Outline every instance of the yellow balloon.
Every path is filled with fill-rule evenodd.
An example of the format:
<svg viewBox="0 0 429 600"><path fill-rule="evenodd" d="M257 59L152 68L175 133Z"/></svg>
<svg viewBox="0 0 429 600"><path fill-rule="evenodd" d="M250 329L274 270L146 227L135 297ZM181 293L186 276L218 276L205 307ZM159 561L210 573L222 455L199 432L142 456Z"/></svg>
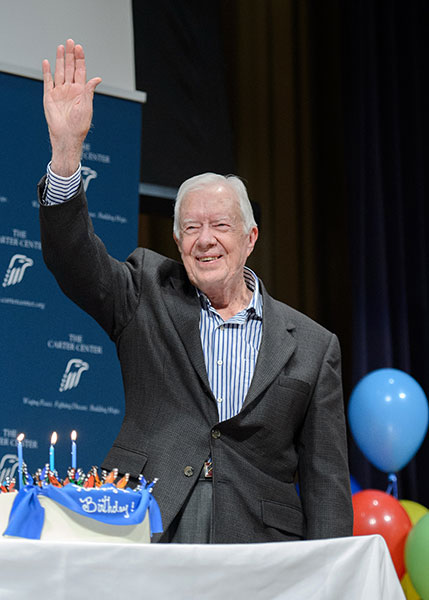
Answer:
<svg viewBox="0 0 429 600"><path fill-rule="evenodd" d="M406 511L411 521L413 526L426 514L429 512L428 508L427 508L420 504L416 502L408 500L400 500L400 503Z"/></svg>
<svg viewBox="0 0 429 600"><path fill-rule="evenodd" d="M401 584L405 595L407 599L408 600L421 600L421 598L416 591L412 583L408 573L405 573L401 580Z"/></svg>

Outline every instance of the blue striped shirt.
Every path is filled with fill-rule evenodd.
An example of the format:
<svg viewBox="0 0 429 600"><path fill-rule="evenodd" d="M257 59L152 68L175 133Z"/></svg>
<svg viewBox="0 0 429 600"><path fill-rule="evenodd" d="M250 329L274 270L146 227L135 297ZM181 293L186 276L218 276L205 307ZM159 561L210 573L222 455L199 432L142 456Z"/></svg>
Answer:
<svg viewBox="0 0 429 600"><path fill-rule="evenodd" d="M81 164L72 176L68 177L63 177L55 174L51 171L50 162L47 167L47 175L46 184L42 200L42 203L46 205L51 205L60 204L74 196L78 191L81 180Z"/></svg>
<svg viewBox="0 0 429 600"><path fill-rule="evenodd" d="M244 309L225 322L212 306L209 300L201 291L197 290L201 302L200 323L200 335L209 382L214 396L217 400L219 420L224 421L239 413L252 380L262 336L262 298L257 277L248 267L244 267L243 274L247 288L253 293L248 307ZM42 203L49 205L59 204L71 198L78 190L81 178L81 167L70 177L61 177L52 172L49 164L47 168L47 180Z"/></svg>
<svg viewBox="0 0 429 600"><path fill-rule="evenodd" d="M224 421L238 414L241 409L252 380L261 340L262 330L262 298L257 277L248 267L244 267L244 278L247 286L253 293L251 301L247 307L225 322L212 306L209 300L201 291L197 290L201 302L200 323L200 332L201 340L209 382L214 396L217 401L219 420Z"/></svg>

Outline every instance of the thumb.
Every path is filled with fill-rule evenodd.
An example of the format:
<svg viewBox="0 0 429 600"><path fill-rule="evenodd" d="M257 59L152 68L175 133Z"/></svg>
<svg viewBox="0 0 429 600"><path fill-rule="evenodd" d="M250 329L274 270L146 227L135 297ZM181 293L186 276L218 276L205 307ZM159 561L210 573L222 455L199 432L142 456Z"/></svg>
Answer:
<svg viewBox="0 0 429 600"><path fill-rule="evenodd" d="M100 77L95 77L97 78L93 78L87 82L85 87L87 92L91 93L92 95L94 92L96 87L100 84L102 80Z"/></svg>

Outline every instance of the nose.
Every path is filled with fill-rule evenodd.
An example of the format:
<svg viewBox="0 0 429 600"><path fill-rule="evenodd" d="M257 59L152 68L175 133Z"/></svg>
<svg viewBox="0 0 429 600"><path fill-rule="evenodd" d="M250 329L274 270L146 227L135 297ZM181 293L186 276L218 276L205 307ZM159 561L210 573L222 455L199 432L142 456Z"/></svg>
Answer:
<svg viewBox="0 0 429 600"><path fill-rule="evenodd" d="M208 248L216 244L216 240L213 233L212 229L209 224L203 224L199 231L198 242L198 246L202 248Z"/></svg>

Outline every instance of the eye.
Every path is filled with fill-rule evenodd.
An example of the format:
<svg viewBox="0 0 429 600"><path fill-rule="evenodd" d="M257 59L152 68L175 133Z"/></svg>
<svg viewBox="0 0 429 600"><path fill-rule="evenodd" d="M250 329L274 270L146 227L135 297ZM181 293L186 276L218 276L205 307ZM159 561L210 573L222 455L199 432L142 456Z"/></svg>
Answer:
<svg viewBox="0 0 429 600"><path fill-rule="evenodd" d="M185 234L191 234L197 231L198 230L198 226L196 225L186 225L183 230Z"/></svg>
<svg viewBox="0 0 429 600"><path fill-rule="evenodd" d="M224 223L222 222L215 225L216 229L217 229L221 231L225 231L229 229L230 227L231 226L227 223Z"/></svg>

